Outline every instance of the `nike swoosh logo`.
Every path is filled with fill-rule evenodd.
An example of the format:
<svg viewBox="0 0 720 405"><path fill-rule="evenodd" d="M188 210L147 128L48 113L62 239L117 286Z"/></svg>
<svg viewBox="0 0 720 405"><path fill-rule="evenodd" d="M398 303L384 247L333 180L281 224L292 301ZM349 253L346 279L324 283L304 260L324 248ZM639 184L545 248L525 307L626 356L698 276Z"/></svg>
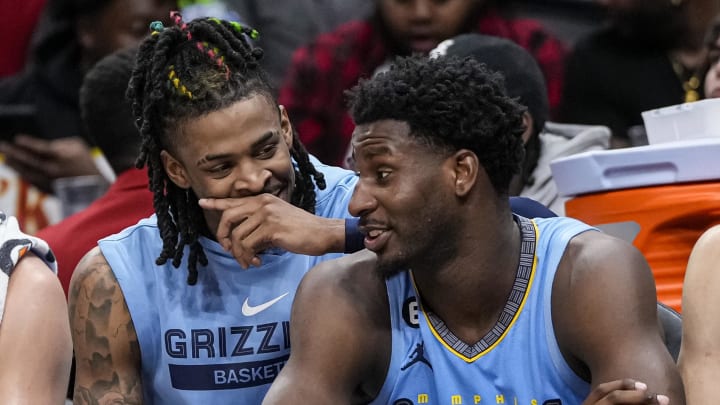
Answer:
<svg viewBox="0 0 720 405"><path fill-rule="evenodd" d="M285 293L285 294L259 305L255 306L251 306L248 302L248 298L245 299L242 306L242 314L245 316L253 316L267 309L285 297L289 293Z"/></svg>

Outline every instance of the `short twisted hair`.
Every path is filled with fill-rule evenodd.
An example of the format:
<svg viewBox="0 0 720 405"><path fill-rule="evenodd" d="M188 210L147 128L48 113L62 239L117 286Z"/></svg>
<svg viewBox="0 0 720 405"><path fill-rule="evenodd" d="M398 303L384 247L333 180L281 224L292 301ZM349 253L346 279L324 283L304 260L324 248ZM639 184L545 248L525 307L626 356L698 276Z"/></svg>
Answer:
<svg viewBox="0 0 720 405"><path fill-rule="evenodd" d="M521 136L524 129L522 117L525 108L506 95L500 74L489 72L480 62L471 58L461 59L454 57L431 59L415 56L400 59L386 72L361 82L349 92L352 116L357 126L386 119L408 122L412 136L425 143L444 151L467 149L475 153L498 193L507 194L510 180L519 170L523 160L524 150Z"/></svg>
<svg viewBox="0 0 720 405"><path fill-rule="evenodd" d="M158 21L150 25L154 31L140 46L136 63L127 94L133 105L133 112L142 137L142 146L136 164L138 168L147 166L159 229L163 242L163 248L156 262L159 266L171 259L174 266L179 268L185 247L189 245L188 284L195 284L197 279L197 262L207 265L207 259L198 239L201 234L208 232L202 211L192 190L179 188L169 178L165 172L160 155L162 150L176 150L181 146L176 136L180 127L189 120L230 106L236 102L256 96L263 96L273 105L277 106L272 90L259 63L263 50L252 46L249 38L257 36L257 32L236 23L213 18L203 18L184 23L178 13L172 13L176 26L165 28ZM315 209L315 182L320 189L325 187L324 177L313 166L306 151L295 133L291 154L297 165L295 172L296 184L291 197L291 203L311 212Z"/></svg>

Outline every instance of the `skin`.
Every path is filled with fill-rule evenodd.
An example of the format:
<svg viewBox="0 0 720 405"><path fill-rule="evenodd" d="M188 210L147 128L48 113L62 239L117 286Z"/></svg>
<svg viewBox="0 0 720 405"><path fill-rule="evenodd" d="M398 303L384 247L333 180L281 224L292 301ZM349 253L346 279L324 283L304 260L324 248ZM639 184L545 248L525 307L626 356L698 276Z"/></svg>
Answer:
<svg viewBox="0 0 720 405"><path fill-rule="evenodd" d="M183 188L192 187L199 198L210 230L221 244L246 268L250 265L261 265L257 253L271 246L282 247L295 253L320 255L332 251L341 252L344 247L344 220L321 218L290 204L290 198L294 185L294 173L290 158L292 143L292 127L282 105L279 109L264 96L254 96L222 110L200 117L187 123L182 129L183 149L174 152L164 151L161 155L167 172L173 181ZM307 232L324 236L307 244ZM242 151L234 154L226 151Z"/></svg>
<svg viewBox="0 0 720 405"><path fill-rule="evenodd" d="M84 65L90 67L94 62L116 50L136 45L148 34L148 25L151 20L163 20L167 24L169 20L169 11L177 9L177 1L173 0L113 0L102 10L96 14L80 16L76 22L76 28L79 42L82 48Z"/></svg>
<svg viewBox="0 0 720 405"><path fill-rule="evenodd" d="M717 264L720 260L720 251L716 248L720 242L720 227L715 226L704 233L696 243L689 258L683 286L683 334L678 364L685 386L688 403L701 405L715 403L714 396L718 395L716 377L720 371L720 344L717 337L720 336L720 325L714 310L720 302L717 292L720 281L720 274L717 270Z"/></svg>
<svg viewBox="0 0 720 405"><path fill-rule="evenodd" d="M710 65L707 73L705 77L704 88L704 93L707 98L716 98L720 97L720 64L718 64L720 56L720 39L719 37L709 49L708 60Z"/></svg>
<svg viewBox="0 0 720 405"><path fill-rule="evenodd" d="M442 41L459 33L463 29L469 15L484 2L480 0L378 0L378 8L384 22L390 34L399 45L409 52L426 54Z"/></svg>
<svg viewBox="0 0 720 405"><path fill-rule="evenodd" d="M257 95L237 102L226 108L188 120L178 128L176 147L160 152L166 173L175 184L183 188L190 188L211 207L204 212L208 227L213 233L222 232L219 241L229 248L229 238L244 234L252 236L256 233L265 235L265 230L286 229L292 225L297 229L291 236L298 245L307 235L307 229L298 224L311 224L317 229L328 222L288 203L295 183L290 158L293 131L284 109L276 106L264 96ZM77 365L74 400L77 404L114 403L141 404L142 400L141 364L137 335L120 288L106 259L96 246L77 266L70 284L69 309ZM329 240L344 240L344 220L334 220L336 232L327 231ZM258 244L269 244L262 236ZM219 226L224 217L227 223L223 228ZM287 218L292 224L281 224Z"/></svg>
<svg viewBox="0 0 720 405"><path fill-rule="evenodd" d="M305 277L296 295L291 318L293 353L263 403L282 404L299 397L315 404L361 403L377 396L389 363L391 340L384 276L396 266L413 269L414 280L426 306L430 307L463 342L476 342L493 327L512 287L521 239L505 196L496 192L476 155L468 150L440 153L413 140L406 122L383 120L356 127L353 140L360 179L350 204L350 213L360 216L366 247L377 255L366 251L319 265ZM571 368L591 383L591 390L584 404L621 404L663 403L684 404L683 388L678 372L661 339L657 324L654 280L641 254L629 244L598 232L584 232L571 240L558 267L553 287L552 311L558 345ZM420 244L435 243L430 249L412 248L412 231ZM451 233L444 225L453 224Z"/></svg>
<svg viewBox="0 0 720 405"><path fill-rule="evenodd" d="M63 402L67 389L72 356L72 345L69 325L66 315L66 305L62 288L56 275L51 272L43 261L29 253L19 261L10 278L5 310L0 328L0 395L4 404L59 404Z"/></svg>

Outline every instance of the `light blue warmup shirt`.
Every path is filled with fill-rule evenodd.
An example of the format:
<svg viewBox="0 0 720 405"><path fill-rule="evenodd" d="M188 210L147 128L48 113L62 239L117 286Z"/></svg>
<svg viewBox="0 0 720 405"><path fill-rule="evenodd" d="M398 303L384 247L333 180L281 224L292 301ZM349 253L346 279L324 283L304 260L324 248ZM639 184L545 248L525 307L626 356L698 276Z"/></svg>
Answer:
<svg viewBox="0 0 720 405"><path fill-rule="evenodd" d="M290 350L289 319L294 295L302 277L317 263L341 256L337 253L314 257L274 250L261 255L262 267L245 270L217 243L204 237L200 240L209 261L208 266L199 266L197 285L187 286L187 248L180 268L174 268L170 263L160 266L154 264L163 246L154 216L98 242L120 285L137 334L141 352L144 404L260 404L270 385L288 359ZM327 186L325 190L317 190L316 214L323 217L348 218L348 206L357 178L352 172L323 165L313 158L316 169L324 173Z"/></svg>
<svg viewBox="0 0 720 405"><path fill-rule="evenodd" d="M386 281L391 313L392 349L390 365L386 380L374 404L410 405L417 404L463 405L470 404L543 405L580 404L589 393L590 386L573 372L564 360L556 341L551 318L551 291L556 270L568 243L575 235L593 228L569 218L527 219L516 215L522 234L520 261L512 291L497 323L485 337L473 345L466 344L456 337L435 314L423 310L410 272L402 272Z"/></svg>

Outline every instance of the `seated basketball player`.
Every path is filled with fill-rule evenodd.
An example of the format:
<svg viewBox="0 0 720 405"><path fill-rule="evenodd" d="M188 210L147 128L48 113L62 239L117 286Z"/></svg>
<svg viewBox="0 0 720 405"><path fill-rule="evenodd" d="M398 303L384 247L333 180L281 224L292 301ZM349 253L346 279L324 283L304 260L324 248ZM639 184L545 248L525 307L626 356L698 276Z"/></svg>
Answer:
<svg viewBox="0 0 720 405"><path fill-rule="evenodd" d="M712 404L716 402L713 395L720 394L720 389L714 380L720 371L720 324L717 313L720 302L718 291L720 287L720 273L719 269L720 251L718 247L720 240L720 226L714 226L706 231L696 243L689 259L683 285L683 330L681 348L678 363L687 394L688 402L694 405Z"/></svg>
<svg viewBox="0 0 720 405"><path fill-rule="evenodd" d="M371 403L376 404L647 404L685 404L680 376L660 337L657 324L654 279L642 255L630 245L570 218L529 219L512 214L507 198L508 184L522 162L523 108L505 94L500 79L474 60L405 58L388 71L360 84L353 92L351 109L356 125L353 144L359 179L348 209L359 218L367 250L316 266L303 280L296 295L291 318L292 354L264 400L266 404L289 404L299 397L311 404Z"/></svg>

